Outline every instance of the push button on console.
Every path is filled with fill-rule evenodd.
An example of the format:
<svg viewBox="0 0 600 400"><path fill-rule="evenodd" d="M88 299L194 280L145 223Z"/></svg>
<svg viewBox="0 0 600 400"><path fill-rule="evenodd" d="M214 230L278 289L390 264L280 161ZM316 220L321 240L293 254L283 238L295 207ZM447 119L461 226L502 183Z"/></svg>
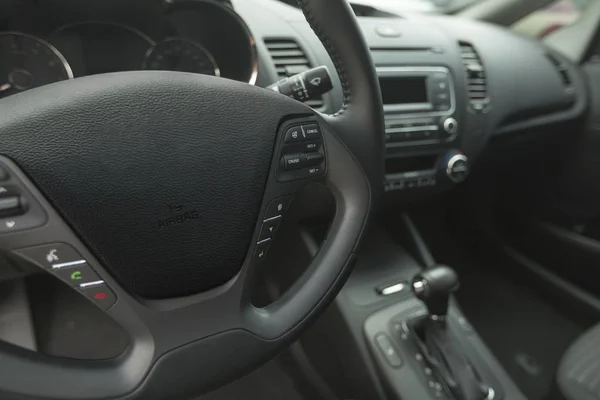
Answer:
<svg viewBox="0 0 600 400"><path fill-rule="evenodd" d="M74 249L70 246L64 243L52 243L38 246L25 248L14 251L17 254L44 268L60 268L83 264L85 261L81 255Z"/></svg>

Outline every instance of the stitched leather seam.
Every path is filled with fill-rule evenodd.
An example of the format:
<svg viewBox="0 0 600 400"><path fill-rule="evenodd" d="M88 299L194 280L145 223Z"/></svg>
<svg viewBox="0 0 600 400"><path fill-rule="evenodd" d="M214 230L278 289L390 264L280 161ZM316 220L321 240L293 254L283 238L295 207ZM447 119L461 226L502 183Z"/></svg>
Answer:
<svg viewBox="0 0 600 400"><path fill-rule="evenodd" d="M311 9L306 0L297 0L298 5L300 6L308 22L312 29L324 45L330 56L338 73L341 82L343 94L343 105L339 111L332 115L334 117L341 116L347 108L350 102L351 95L351 91L345 69L336 48L325 34L323 29L322 29L313 15Z"/></svg>

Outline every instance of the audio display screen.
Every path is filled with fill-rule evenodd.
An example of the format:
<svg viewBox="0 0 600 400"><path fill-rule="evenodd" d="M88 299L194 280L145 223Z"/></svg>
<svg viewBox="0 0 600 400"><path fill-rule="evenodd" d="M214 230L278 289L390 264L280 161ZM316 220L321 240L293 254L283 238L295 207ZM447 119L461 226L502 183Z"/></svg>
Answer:
<svg viewBox="0 0 600 400"><path fill-rule="evenodd" d="M408 104L417 103L428 103L427 87L426 83L427 79L426 75L419 77L379 77L379 82L381 89L383 104L388 105Z"/></svg>

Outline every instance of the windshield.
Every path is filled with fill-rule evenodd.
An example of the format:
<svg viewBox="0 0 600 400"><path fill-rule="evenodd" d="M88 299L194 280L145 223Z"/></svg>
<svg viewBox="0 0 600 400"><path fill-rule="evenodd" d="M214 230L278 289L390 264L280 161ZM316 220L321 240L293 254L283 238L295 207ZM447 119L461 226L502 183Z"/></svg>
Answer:
<svg viewBox="0 0 600 400"><path fill-rule="evenodd" d="M383 11L387 11L393 13L416 12L427 13L449 13L463 8L481 0L350 0L350 2L355 4L369 6Z"/></svg>

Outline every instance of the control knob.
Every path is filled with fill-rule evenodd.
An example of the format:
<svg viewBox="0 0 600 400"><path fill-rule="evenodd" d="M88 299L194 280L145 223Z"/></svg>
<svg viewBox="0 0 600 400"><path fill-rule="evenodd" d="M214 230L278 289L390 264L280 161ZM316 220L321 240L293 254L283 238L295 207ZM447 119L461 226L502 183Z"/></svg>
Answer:
<svg viewBox="0 0 600 400"><path fill-rule="evenodd" d="M444 156L440 165L442 170L441 172L445 174L452 182L457 183L463 182L466 179L469 172L469 165L467 156L460 152L456 150L452 150Z"/></svg>

